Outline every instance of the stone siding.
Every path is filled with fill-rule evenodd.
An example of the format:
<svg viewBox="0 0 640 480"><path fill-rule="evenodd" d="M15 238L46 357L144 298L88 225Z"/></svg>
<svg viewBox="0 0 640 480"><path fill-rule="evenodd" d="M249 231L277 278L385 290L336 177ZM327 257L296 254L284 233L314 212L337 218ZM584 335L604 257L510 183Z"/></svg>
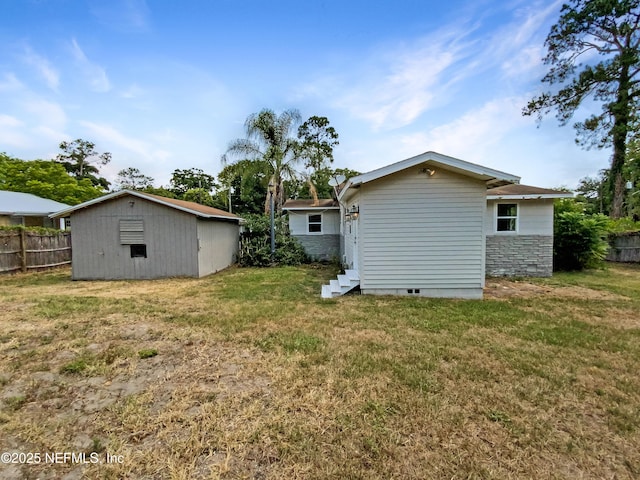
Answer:
<svg viewBox="0 0 640 480"><path fill-rule="evenodd" d="M538 235L495 235L486 237L486 274L490 276L516 276L551 277L553 269L553 237Z"/></svg>
<svg viewBox="0 0 640 480"><path fill-rule="evenodd" d="M320 261L327 261L340 260L340 235L334 234L336 235L293 235L301 244L304 248L306 252L313 260Z"/></svg>

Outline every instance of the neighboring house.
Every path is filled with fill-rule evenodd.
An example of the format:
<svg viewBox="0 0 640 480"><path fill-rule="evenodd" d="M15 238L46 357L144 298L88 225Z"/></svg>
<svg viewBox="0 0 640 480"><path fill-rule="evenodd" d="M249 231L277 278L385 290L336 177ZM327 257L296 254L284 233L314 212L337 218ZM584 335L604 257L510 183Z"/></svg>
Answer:
<svg viewBox="0 0 640 480"><path fill-rule="evenodd" d="M307 253L313 260L330 261L335 259L339 260L341 255L340 250L340 208L337 201L330 199L320 199L317 203L313 200L297 199L295 200L287 200L283 206L283 211L289 214L289 226L292 236L299 240Z"/></svg>
<svg viewBox="0 0 640 480"><path fill-rule="evenodd" d="M179 276L200 277L214 273L234 263L238 252L240 218L228 212L194 203L135 191L121 190L55 213L53 217L70 217L73 247L72 254L72 276L73 280L98 279L147 279Z"/></svg>
<svg viewBox="0 0 640 480"><path fill-rule="evenodd" d="M69 205L27 193L0 190L0 226L21 225L32 227L41 227L58 228L64 225L64 219L59 222L54 222L49 216L50 214L69 207Z"/></svg>
<svg viewBox="0 0 640 480"><path fill-rule="evenodd" d="M326 298L340 295L359 285L363 294L386 294L436 297L481 298L486 275L551 275L553 198L568 197L572 194L521 185L517 176L432 152L422 154L350 179L343 185L337 199L340 205L342 245L342 262L347 268L346 273L323 287L322 296Z"/></svg>

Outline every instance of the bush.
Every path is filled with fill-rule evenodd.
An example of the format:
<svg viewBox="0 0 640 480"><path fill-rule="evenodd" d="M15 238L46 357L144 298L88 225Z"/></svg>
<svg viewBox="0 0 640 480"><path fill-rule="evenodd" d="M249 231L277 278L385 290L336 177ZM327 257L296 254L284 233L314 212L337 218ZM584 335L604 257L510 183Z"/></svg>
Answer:
<svg viewBox="0 0 640 480"><path fill-rule="evenodd" d="M609 218L601 214L587 215L574 209L560 209L556 213L554 220L554 243L553 256L554 270L582 270L586 268L594 268L602 265L608 250L607 238Z"/></svg>
<svg viewBox="0 0 640 480"><path fill-rule="evenodd" d="M242 215L245 221L240 241L239 264L243 266L252 266L263 267L275 264L282 265L297 265L308 262L308 258L303 248L297 240L291 236L288 227L287 217L275 217L275 232L276 248L274 262L271 258L270 227L270 216L262 214L250 215Z"/></svg>

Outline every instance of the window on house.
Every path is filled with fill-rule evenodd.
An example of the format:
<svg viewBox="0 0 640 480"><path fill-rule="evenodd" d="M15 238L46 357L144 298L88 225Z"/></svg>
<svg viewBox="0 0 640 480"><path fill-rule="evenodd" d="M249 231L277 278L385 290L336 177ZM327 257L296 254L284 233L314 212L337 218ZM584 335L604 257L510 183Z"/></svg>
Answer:
<svg viewBox="0 0 640 480"><path fill-rule="evenodd" d="M322 233L322 214L308 214L308 233Z"/></svg>
<svg viewBox="0 0 640 480"><path fill-rule="evenodd" d="M516 204L497 204L497 231L506 231L504 232L513 231L513 232L517 231L518 205Z"/></svg>
<svg viewBox="0 0 640 480"><path fill-rule="evenodd" d="M147 258L147 249L145 244L133 244L131 245L130 246L130 250L131 258Z"/></svg>
<svg viewBox="0 0 640 480"><path fill-rule="evenodd" d="M144 244L144 222L140 219L120 219L119 223L120 243L123 245L127 245Z"/></svg>

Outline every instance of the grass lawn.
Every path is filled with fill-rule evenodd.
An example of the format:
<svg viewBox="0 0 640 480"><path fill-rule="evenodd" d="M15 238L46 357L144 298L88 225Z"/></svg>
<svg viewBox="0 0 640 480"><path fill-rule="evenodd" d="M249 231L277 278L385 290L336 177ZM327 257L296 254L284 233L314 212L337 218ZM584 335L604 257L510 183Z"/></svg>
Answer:
<svg viewBox="0 0 640 480"><path fill-rule="evenodd" d="M357 296L320 300L320 285L336 273L329 267L257 269L233 268L208 278L125 282L71 282L69 270L0 277L0 452L11 452L13 461L29 461L18 453L31 453L32 464L0 463L1 479L123 479L198 479L221 478L274 479L510 479L640 478L640 267L612 266L602 271L557 275L550 279L489 282L484 301ZM76 458L44 457L55 452L75 453Z"/></svg>

